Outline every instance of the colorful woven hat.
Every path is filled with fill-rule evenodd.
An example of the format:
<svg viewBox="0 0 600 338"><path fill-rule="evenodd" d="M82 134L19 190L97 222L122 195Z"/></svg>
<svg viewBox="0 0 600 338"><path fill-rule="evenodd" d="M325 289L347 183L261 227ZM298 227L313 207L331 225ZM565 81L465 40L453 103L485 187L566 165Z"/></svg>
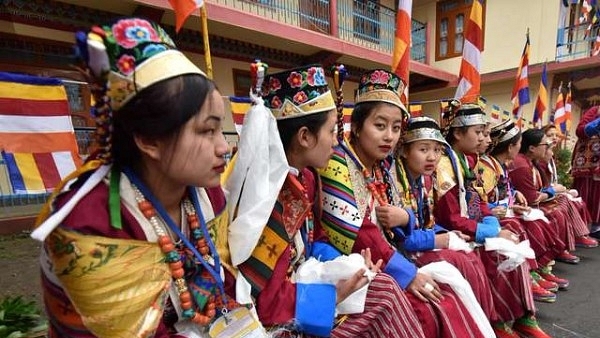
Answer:
<svg viewBox="0 0 600 338"><path fill-rule="evenodd" d="M402 137L402 143L407 144L421 140L431 140L439 142L445 145L448 145L441 132L438 124L435 120L428 117L417 117L409 119L408 123L407 128Z"/></svg>
<svg viewBox="0 0 600 338"><path fill-rule="evenodd" d="M493 144L499 144L510 140L519 134L520 130L512 120L506 120L496 125L491 128L490 136L492 140Z"/></svg>
<svg viewBox="0 0 600 338"><path fill-rule="evenodd" d="M462 104L453 112L453 116L450 117L449 127L466 127L478 125L486 125L488 122L486 118L485 113L482 108L478 105L474 104Z"/></svg>
<svg viewBox="0 0 600 338"><path fill-rule="evenodd" d="M112 110L118 110L139 92L155 83L177 76L185 74L199 74L205 76L203 72L178 50L172 40L164 30L157 24L143 19L135 18L123 18L110 25L94 26L88 33L80 32L76 35L79 54L84 60L97 78L101 78L107 81L107 93L111 100L111 106Z"/></svg>
<svg viewBox="0 0 600 338"><path fill-rule="evenodd" d="M400 108L405 115L409 115L408 111L405 106L401 101L400 97L405 87L405 82L395 74L383 69L377 69L366 72L361 76L356 95L355 105L365 102L386 102L394 105Z"/></svg>
<svg viewBox="0 0 600 338"><path fill-rule="evenodd" d="M277 119L288 119L336 109L335 101L328 87L323 68L317 64L306 66L269 75L265 77L262 90L264 97L265 106L269 108L273 114Z"/></svg>

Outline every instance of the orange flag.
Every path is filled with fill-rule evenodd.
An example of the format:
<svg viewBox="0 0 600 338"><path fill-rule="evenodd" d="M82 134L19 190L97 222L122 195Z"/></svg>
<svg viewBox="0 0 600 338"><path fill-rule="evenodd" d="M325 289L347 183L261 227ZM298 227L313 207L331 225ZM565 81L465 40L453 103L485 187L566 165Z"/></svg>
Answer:
<svg viewBox="0 0 600 338"><path fill-rule="evenodd" d="M193 11L203 6L204 4L204 0L168 0L175 13L176 23L176 32L180 32L179 31L188 17L192 14Z"/></svg>

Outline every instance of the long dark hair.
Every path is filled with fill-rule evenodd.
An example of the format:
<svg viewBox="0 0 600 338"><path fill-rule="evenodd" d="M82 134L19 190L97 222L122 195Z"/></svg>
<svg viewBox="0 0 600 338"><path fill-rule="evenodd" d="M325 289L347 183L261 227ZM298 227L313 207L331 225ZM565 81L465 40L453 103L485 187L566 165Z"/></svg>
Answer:
<svg viewBox="0 0 600 338"><path fill-rule="evenodd" d="M156 83L138 93L134 98L118 111L113 112L114 129L112 133L112 151L115 164L123 166L135 166L140 160L141 154L134 141L134 135L156 139L166 139L176 136L183 125L199 112L202 106L216 88L213 81L203 76L191 74L179 76Z"/></svg>
<svg viewBox="0 0 600 338"><path fill-rule="evenodd" d="M278 120L277 123L280 137L285 151L288 151L293 138L302 127L306 127L312 135L317 135L327 120L328 116L331 111L318 112L320 113L309 114L305 116L285 119Z"/></svg>

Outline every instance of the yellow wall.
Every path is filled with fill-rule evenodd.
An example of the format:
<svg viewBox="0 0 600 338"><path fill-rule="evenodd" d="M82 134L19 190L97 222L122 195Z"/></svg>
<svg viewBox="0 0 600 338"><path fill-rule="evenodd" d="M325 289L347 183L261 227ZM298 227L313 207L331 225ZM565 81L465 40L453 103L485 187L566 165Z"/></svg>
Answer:
<svg viewBox="0 0 600 338"><path fill-rule="evenodd" d="M525 42L525 35L529 27L531 44L530 53L530 64L542 63L546 60L554 61L559 7L558 1L538 0L523 1L519 0L486 0L484 49L482 53L481 74L519 67L518 66ZM439 61L435 61L436 17L436 2L431 0L414 2L412 18L427 23L430 27L430 36L428 49L432 66L456 74L459 70L461 57L457 57Z"/></svg>

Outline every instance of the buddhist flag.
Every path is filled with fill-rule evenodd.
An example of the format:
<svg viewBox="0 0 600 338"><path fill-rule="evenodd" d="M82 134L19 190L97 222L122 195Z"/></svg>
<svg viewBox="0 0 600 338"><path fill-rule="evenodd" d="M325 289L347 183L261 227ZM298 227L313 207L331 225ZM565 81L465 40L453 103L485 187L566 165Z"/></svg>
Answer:
<svg viewBox="0 0 600 338"><path fill-rule="evenodd" d="M533 119L532 121L534 125L539 126L543 125L543 120L544 114L548 107L548 103L547 80L547 75L546 62L543 67L538 95L534 111Z"/></svg>
<svg viewBox="0 0 600 338"><path fill-rule="evenodd" d="M558 93L555 105L555 109L553 117L553 121L558 130L560 130L560 124L566 120L564 102L564 98L562 92L562 82L561 82L558 89Z"/></svg>
<svg viewBox="0 0 600 338"><path fill-rule="evenodd" d="M499 106L494 104L493 104L491 108L491 117L496 120L500 120L500 110L501 110Z"/></svg>
<svg viewBox="0 0 600 338"><path fill-rule="evenodd" d="M396 28L391 71L397 75L407 83L401 97L402 102L406 105L408 104L409 78L410 74L409 69L410 53L412 24L411 20L412 0L399 0L398 5L398 10L396 16Z"/></svg>
<svg viewBox="0 0 600 338"><path fill-rule="evenodd" d="M483 5L483 0L474 0L472 6L469 18L466 25L463 53L459 74L459 80L455 98L465 102L475 102L480 93L480 69L482 42L483 33L482 29Z"/></svg>
<svg viewBox="0 0 600 338"><path fill-rule="evenodd" d="M422 105L420 104L411 104L409 105L410 115L412 117L417 117L422 116L423 111L422 110Z"/></svg>
<svg viewBox="0 0 600 338"><path fill-rule="evenodd" d="M45 78L0 72L0 149L2 149L2 157L8 168L12 189L14 194L33 193L39 193L51 191L60 181L81 164L77 144L71 119L66 91L61 81L57 79Z"/></svg>
<svg viewBox="0 0 600 338"><path fill-rule="evenodd" d="M194 10L198 9L204 5L204 0L168 0L175 13L176 23L176 32L179 32L184 23Z"/></svg>
<svg viewBox="0 0 600 338"><path fill-rule="evenodd" d="M565 97L564 107L565 115L564 121L560 123L561 131L565 136L570 128L572 108L571 100L572 102L571 91L571 82L569 82L568 87L567 93Z"/></svg>
<svg viewBox="0 0 600 338"><path fill-rule="evenodd" d="M513 104L513 114L516 120L518 125L520 125L520 120L522 116L522 106L530 102L529 92L528 75L528 63L530 44L529 33L527 33L526 43L524 48L517 72L516 79L512 92L511 100Z"/></svg>

